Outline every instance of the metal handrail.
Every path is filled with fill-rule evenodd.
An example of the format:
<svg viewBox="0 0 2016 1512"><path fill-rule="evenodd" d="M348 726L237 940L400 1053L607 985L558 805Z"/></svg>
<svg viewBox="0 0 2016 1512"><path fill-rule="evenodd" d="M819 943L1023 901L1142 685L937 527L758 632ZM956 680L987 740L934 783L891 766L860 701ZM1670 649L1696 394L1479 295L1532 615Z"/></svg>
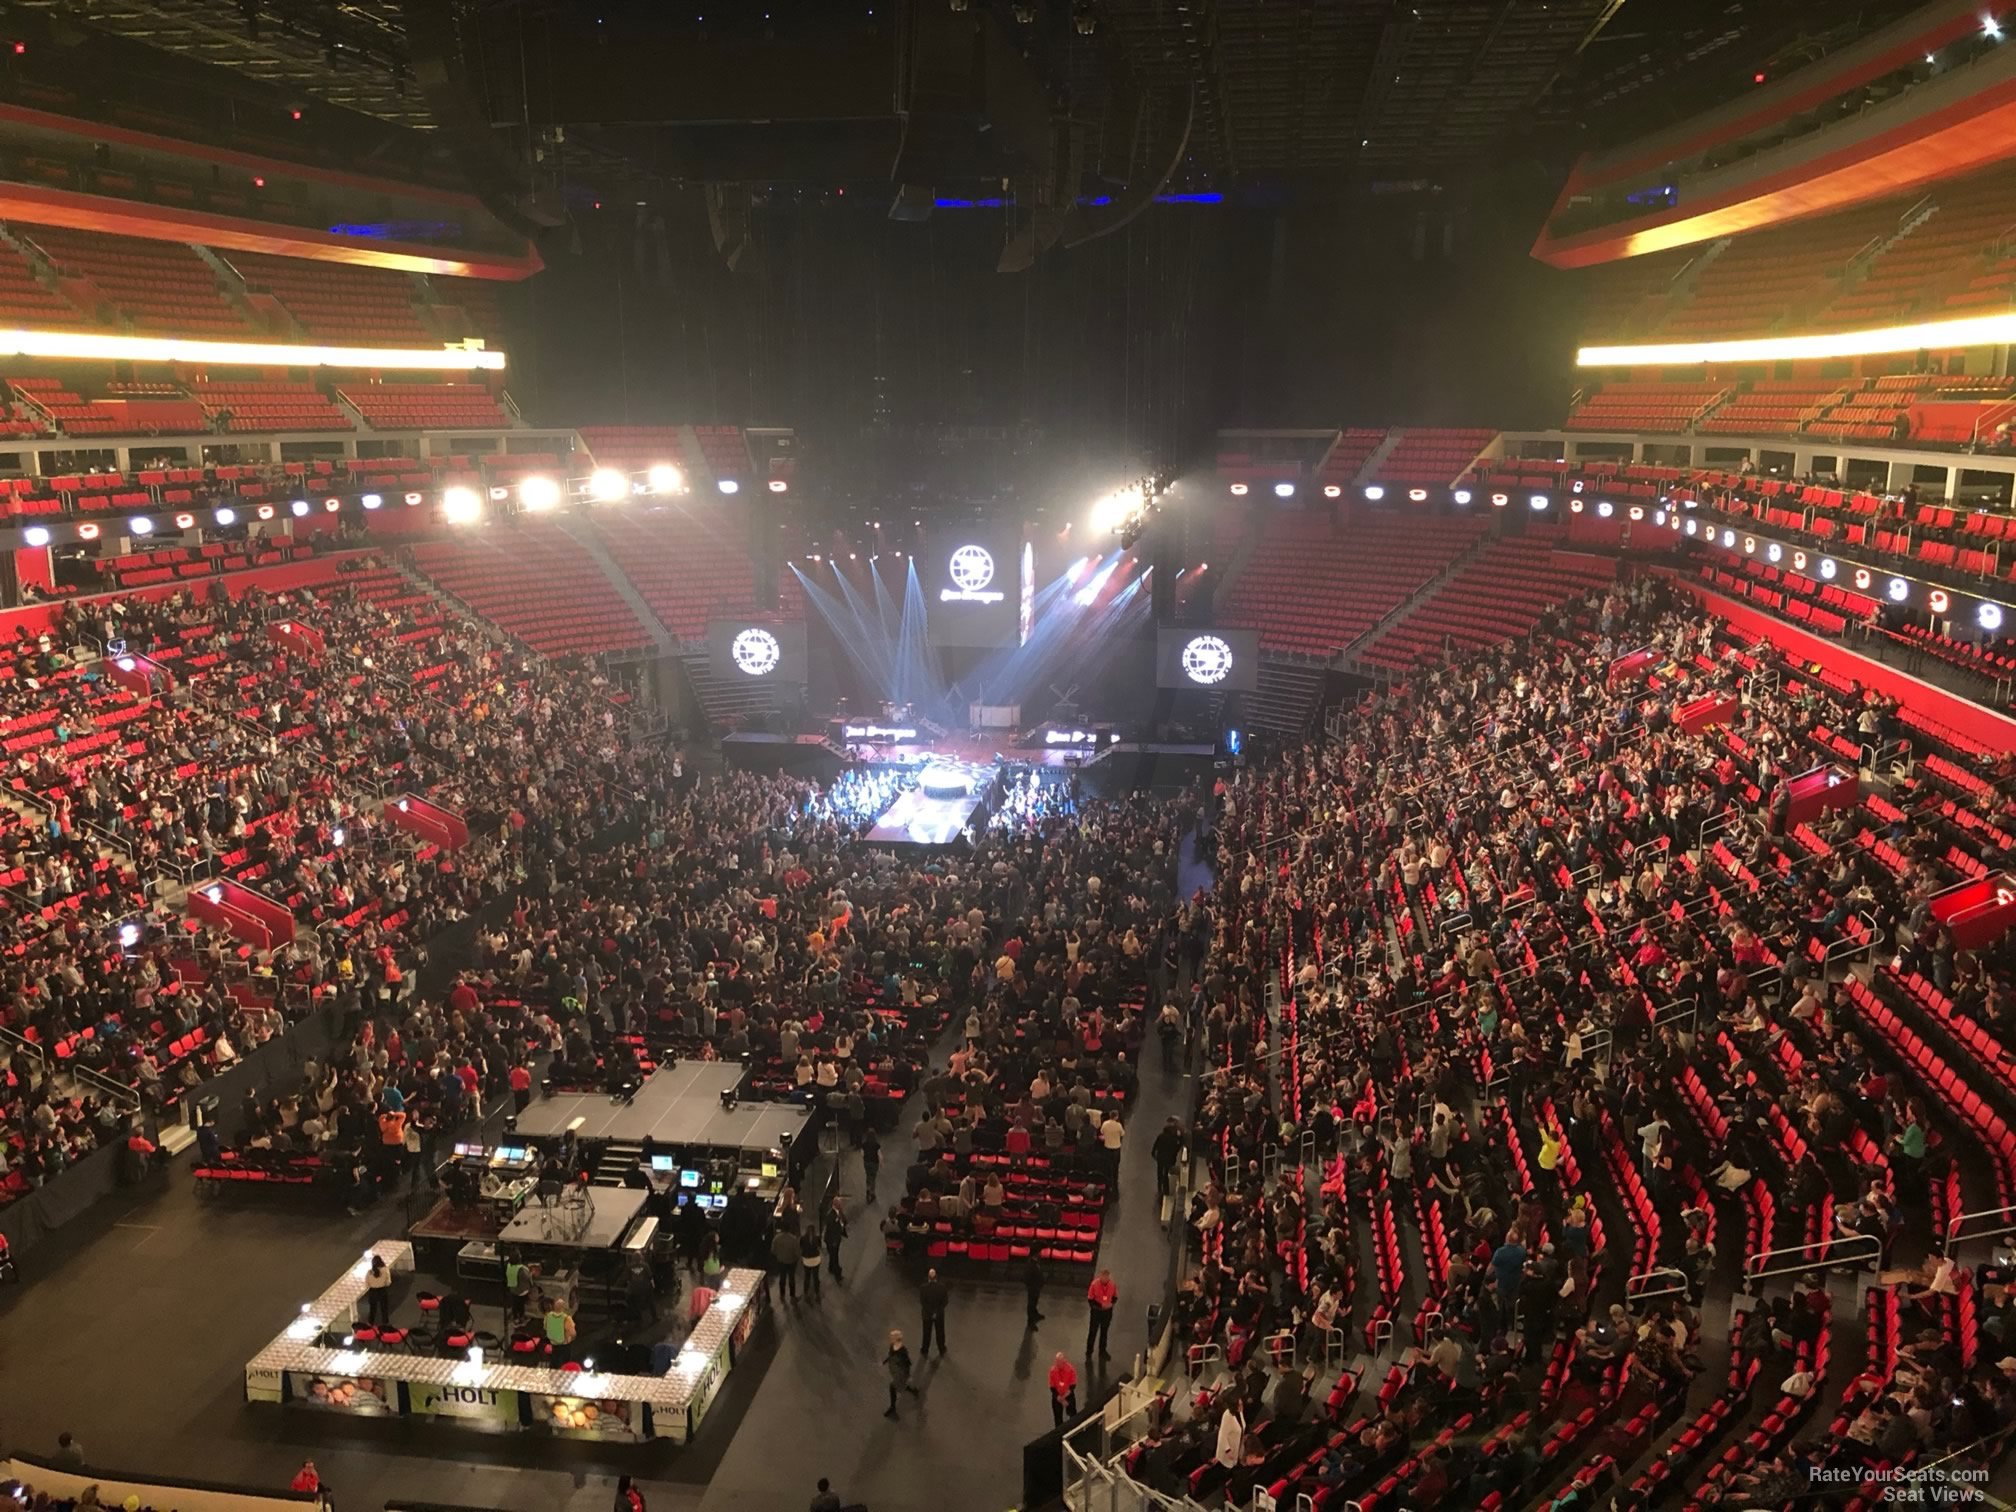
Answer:
<svg viewBox="0 0 2016 1512"><path fill-rule="evenodd" d="M1884 1241L1877 1235L1856 1233L1827 1238L1811 1243L1766 1250L1745 1258L1743 1273L1746 1285L1755 1285L1783 1276L1833 1268L1837 1266L1859 1264L1874 1268L1880 1265ZM1775 1256L1792 1255L1811 1256L1816 1249L1827 1252L1820 1258L1810 1258L1782 1266L1767 1266L1760 1264Z"/></svg>
<svg viewBox="0 0 2016 1512"><path fill-rule="evenodd" d="M1626 1305L1688 1291L1690 1283L1685 1273L1676 1267L1656 1267L1629 1276L1626 1281ZM1665 1286L1655 1290L1649 1288L1654 1278L1676 1278L1679 1284Z"/></svg>
<svg viewBox="0 0 2016 1512"><path fill-rule="evenodd" d="M12 1044L17 1050L25 1050L41 1065L46 1069L50 1058L43 1046L10 1028L0 1025L0 1043Z"/></svg>
<svg viewBox="0 0 2016 1512"><path fill-rule="evenodd" d="M89 1083L103 1096L126 1107L128 1111L137 1111L142 1103L138 1091L74 1061L65 1063L67 1069L72 1076Z"/></svg>
<svg viewBox="0 0 2016 1512"><path fill-rule="evenodd" d="M1966 1240L1992 1238L2016 1231L2016 1205L1969 1211L1953 1215L1946 1222L1942 1253L1950 1256L1955 1245ZM1964 1234L1960 1232L1971 1219L1999 1219L2008 1220L1995 1227Z"/></svg>

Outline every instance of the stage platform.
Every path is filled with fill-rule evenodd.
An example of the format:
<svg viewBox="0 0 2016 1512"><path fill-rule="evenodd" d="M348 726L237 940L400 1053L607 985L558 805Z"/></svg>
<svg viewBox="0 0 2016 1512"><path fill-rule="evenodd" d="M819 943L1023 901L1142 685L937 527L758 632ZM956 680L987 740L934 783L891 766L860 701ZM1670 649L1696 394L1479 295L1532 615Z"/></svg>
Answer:
<svg viewBox="0 0 2016 1512"><path fill-rule="evenodd" d="M706 1147L741 1150L776 1150L802 1130L809 1110L792 1103L742 1102L729 1112L720 1106L721 1093L735 1090L743 1080L744 1068L733 1062L677 1061L661 1065L626 1104L602 1092L558 1094L535 1102L516 1118L516 1134L533 1139L561 1137L578 1118L577 1139L641 1143L647 1138L664 1147Z"/></svg>
<svg viewBox="0 0 2016 1512"><path fill-rule="evenodd" d="M536 1199L527 1203L497 1235L496 1245L589 1250L608 1250L618 1245L651 1196L644 1190L594 1186L585 1188L593 1207L585 1225L577 1225L576 1210L557 1202L549 1211Z"/></svg>

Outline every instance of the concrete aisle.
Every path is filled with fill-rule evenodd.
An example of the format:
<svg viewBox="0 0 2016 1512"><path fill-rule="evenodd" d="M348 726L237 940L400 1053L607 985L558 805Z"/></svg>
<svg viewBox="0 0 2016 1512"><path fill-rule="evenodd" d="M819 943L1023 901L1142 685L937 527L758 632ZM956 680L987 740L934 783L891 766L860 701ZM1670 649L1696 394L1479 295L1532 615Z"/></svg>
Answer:
<svg viewBox="0 0 2016 1512"><path fill-rule="evenodd" d="M824 1302L779 1310L776 1354L702 1502L702 1512L776 1512L810 1498L819 1476L828 1476L843 1496L881 1512L982 1512L1020 1504L1022 1446L1051 1427L1046 1378L1054 1353L1064 1349L1081 1371L1081 1392L1122 1371L1146 1343L1146 1307L1162 1297L1170 1255L1155 1202L1151 1144L1164 1119L1189 1105L1189 1083L1161 1066L1161 1049L1150 1036L1147 1067L1123 1148L1118 1202L1110 1209L1098 1260L1113 1270L1120 1294L1107 1365L1084 1360L1086 1309L1082 1281L1054 1281L1044 1301L1045 1321L1027 1331L1020 1286L959 1281L948 1313L946 1358L933 1357L916 1375L920 1396L900 1403L898 1422L881 1416L888 1400L881 1360L889 1327L902 1328L915 1355L922 1333L914 1279L886 1257L878 1227L881 1207L862 1212L859 1157L847 1156L846 1189L852 1231L845 1252L846 1286L828 1285ZM882 1196L895 1196L915 1149L907 1128L921 1103L914 1101L902 1131L884 1143Z"/></svg>

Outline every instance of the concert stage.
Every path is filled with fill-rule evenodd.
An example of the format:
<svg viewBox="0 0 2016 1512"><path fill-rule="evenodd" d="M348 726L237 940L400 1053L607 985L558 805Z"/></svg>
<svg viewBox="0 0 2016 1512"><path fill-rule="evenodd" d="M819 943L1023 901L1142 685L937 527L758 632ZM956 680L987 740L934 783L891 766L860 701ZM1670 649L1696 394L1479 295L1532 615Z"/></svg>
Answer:
<svg viewBox="0 0 2016 1512"><path fill-rule="evenodd" d="M677 1061L661 1065L626 1104L605 1093L562 1093L533 1102L516 1119L516 1134L523 1139L558 1138L571 1128L580 1140L614 1140L641 1144L647 1138L665 1147L717 1147L741 1150L769 1150L783 1146L801 1132L809 1114L796 1103L745 1101L728 1111L721 1106L722 1094L739 1088L745 1068L734 1062Z"/></svg>

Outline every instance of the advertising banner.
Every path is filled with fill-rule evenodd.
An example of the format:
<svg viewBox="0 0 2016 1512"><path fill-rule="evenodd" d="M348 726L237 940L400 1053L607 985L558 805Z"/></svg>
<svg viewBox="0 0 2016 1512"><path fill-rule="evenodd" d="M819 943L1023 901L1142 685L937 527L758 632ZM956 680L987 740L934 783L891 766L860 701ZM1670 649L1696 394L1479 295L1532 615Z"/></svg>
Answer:
<svg viewBox="0 0 2016 1512"><path fill-rule="evenodd" d="M534 1394L530 1398L534 1422L559 1436L616 1442L640 1442L644 1437L640 1404L622 1400Z"/></svg>
<svg viewBox="0 0 2016 1512"><path fill-rule="evenodd" d="M934 645L979 648L1005 647L1019 643L1023 612L1023 579L1030 568L1017 535L997 527L976 527L967 531L944 534L940 542L920 550L913 563L927 604L928 639Z"/></svg>
<svg viewBox="0 0 2016 1512"><path fill-rule="evenodd" d="M726 683L804 683L808 677L806 624L802 621L763 621L716 618L708 622L709 671L716 680Z"/></svg>
<svg viewBox="0 0 2016 1512"><path fill-rule="evenodd" d="M351 1377L289 1371L284 1378L287 1398L310 1407L365 1416L390 1416L399 1412L396 1400L397 1383L374 1377Z"/></svg>
<svg viewBox="0 0 2016 1512"><path fill-rule="evenodd" d="M1249 629L1161 627L1157 632L1157 687L1214 691L1251 690L1257 686L1259 662L1258 632Z"/></svg>
<svg viewBox="0 0 2016 1512"><path fill-rule="evenodd" d="M519 1394L515 1391L450 1383L431 1383L413 1382L408 1385L409 1408L414 1414L457 1419L476 1426L517 1427L520 1421Z"/></svg>

